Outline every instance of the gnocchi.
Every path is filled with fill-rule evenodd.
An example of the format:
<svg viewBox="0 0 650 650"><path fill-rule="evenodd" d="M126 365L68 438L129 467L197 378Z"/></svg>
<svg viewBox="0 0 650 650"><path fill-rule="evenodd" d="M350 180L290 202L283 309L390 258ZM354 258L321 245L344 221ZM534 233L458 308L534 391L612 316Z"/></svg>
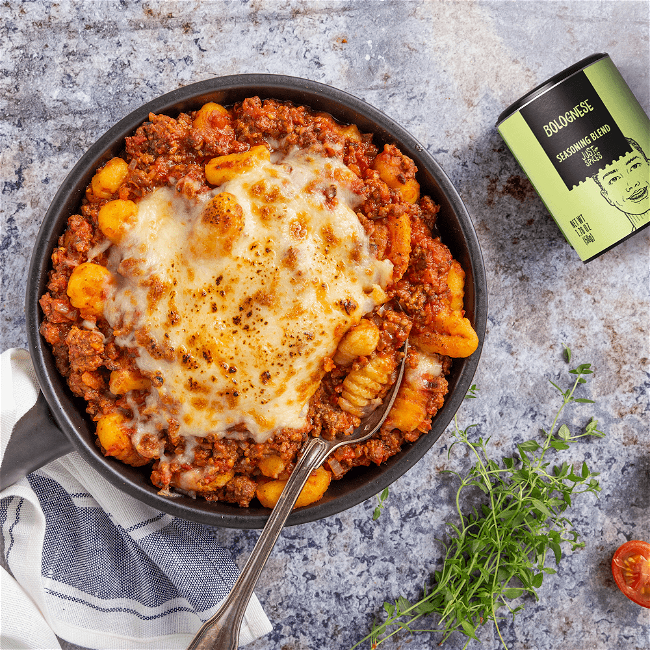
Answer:
<svg viewBox="0 0 650 650"><path fill-rule="evenodd" d="M96 317L102 315L108 288L114 281L112 274L106 267L89 262L79 265L74 269L68 281L67 292L71 304L82 311L82 315Z"/></svg>
<svg viewBox="0 0 650 650"><path fill-rule="evenodd" d="M453 260L447 277L447 282L450 293L449 306L452 311L461 311L463 308L465 276L465 273L457 260Z"/></svg>
<svg viewBox="0 0 650 650"><path fill-rule="evenodd" d="M122 368L117 370L113 370L110 375L109 386L111 393L118 395L123 395L133 390L141 390L148 389L151 385L151 381L137 370L129 368Z"/></svg>
<svg viewBox="0 0 650 650"><path fill-rule="evenodd" d="M463 307L465 272L457 261L453 259L447 277L448 295L441 310L434 316L432 326L425 331L419 333L413 337L414 343L421 349L431 353L435 353L449 356L453 358L464 358L469 356L477 349L479 341L477 335L468 319L464 316Z"/></svg>
<svg viewBox="0 0 650 650"><path fill-rule="evenodd" d="M222 105L212 102L210 102L203 105L196 115L193 121L193 128L200 129L208 128L215 124L225 121L229 121L229 113Z"/></svg>
<svg viewBox="0 0 650 650"><path fill-rule="evenodd" d="M204 468L196 468L179 473L177 487L187 491L200 492L213 491L226 485L234 476L234 471L218 472Z"/></svg>
<svg viewBox="0 0 650 650"><path fill-rule="evenodd" d="M388 383L397 364L393 354L377 354L365 365L357 369L352 370L346 377L343 383L341 395L338 402L341 409L360 418L367 414L377 402L376 401L383 389Z"/></svg>
<svg viewBox="0 0 650 650"><path fill-rule="evenodd" d="M436 378L442 376L442 365L438 356L412 348L409 353L408 366L394 402L386 421L386 428L391 429L396 428L407 434L417 429L428 430L427 421L429 416L428 407L430 392L430 382Z"/></svg>
<svg viewBox="0 0 650 650"><path fill-rule="evenodd" d="M211 199L204 208L201 217L194 234L195 244L194 251L203 256L211 256L230 253L233 245L244 227L244 214L241 206L233 194L226 192L221 192Z"/></svg>
<svg viewBox="0 0 650 650"><path fill-rule="evenodd" d="M375 349L379 341L380 334L379 329L373 321L366 319L362 319L357 325L350 329L340 342L333 360L337 365L344 366L350 365L354 359L360 356L369 356Z"/></svg>
<svg viewBox="0 0 650 650"><path fill-rule="evenodd" d="M117 199L104 204L100 209L98 215L98 220L99 226L104 235L112 242L117 244L121 241L126 233L136 220L138 209L136 204L130 200L125 200Z"/></svg>
<svg viewBox="0 0 650 650"><path fill-rule="evenodd" d="M270 161L270 151L266 146L262 145L252 147L249 151L241 153L236 153L214 158L207 163L205 167L205 173L207 181L214 186L219 186L226 182L235 178L241 174L264 162Z"/></svg>
<svg viewBox="0 0 650 650"><path fill-rule="evenodd" d="M412 160L405 156L393 145L385 145L384 151L377 156L373 164L373 168L378 172L381 179L392 189L398 192L406 203L414 204L418 201L420 194L420 186L415 177L415 167Z"/></svg>
<svg viewBox="0 0 650 650"><path fill-rule="evenodd" d="M108 161L105 166L98 171L93 177L91 181L91 188L93 197L97 199L107 199L112 197L119 189L128 174L128 165L122 158L116 157Z"/></svg>
<svg viewBox="0 0 650 650"><path fill-rule="evenodd" d="M411 249L411 228L409 215L405 213L398 216L389 215L387 219L387 224L389 236L389 249L386 255L393 264L393 283L397 283L401 278L409 266Z"/></svg>
<svg viewBox="0 0 650 650"><path fill-rule="evenodd" d="M96 431L100 443L104 451L105 455L114 457L129 465L136 466L141 466L150 462L150 458L144 458L139 455L132 444L131 436L132 432L127 425L128 419L118 411L104 416L97 423Z"/></svg>
<svg viewBox="0 0 650 650"><path fill-rule="evenodd" d="M453 311L449 309L445 309L434 318L433 328L412 337L413 343L422 350L432 353L442 354L455 358L464 358L470 356L478 347L478 337L467 318L463 317L459 311Z"/></svg>
<svg viewBox="0 0 650 650"><path fill-rule="evenodd" d="M279 456L274 454L272 455L266 456L259 461L258 467L260 471L265 477L277 479L285 472L287 466L285 461Z"/></svg>
<svg viewBox="0 0 650 650"><path fill-rule="evenodd" d="M331 481L331 474L321 466L311 474L297 499L294 508L304 507L320 500L327 490ZM287 480L273 480L260 484L255 494L263 507L272 508L276 505L286 484Z"/></svg>

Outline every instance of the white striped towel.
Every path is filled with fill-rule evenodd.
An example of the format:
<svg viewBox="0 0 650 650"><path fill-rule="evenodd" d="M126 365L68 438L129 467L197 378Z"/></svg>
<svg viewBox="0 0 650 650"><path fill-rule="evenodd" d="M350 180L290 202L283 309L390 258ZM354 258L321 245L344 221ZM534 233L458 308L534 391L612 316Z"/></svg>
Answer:
<svg viewBox="0 0 650 650"><path fill-rule="evenodd" d="M201 623L214 614L239 574L229 551L217 545L212 528L163 514L118 490L91 468L75 451L48 464L0 493L0 513L6 570L2 568L0 648L60 649L57 637L81 646L101 650L171 649L186 648ZM35 403L39 390L28 353L14 348L0 355L1 417L1 454L5 451L14 423ZM271 626L256 597L252 597L241 629L240 646L270 632Z"/></svg>

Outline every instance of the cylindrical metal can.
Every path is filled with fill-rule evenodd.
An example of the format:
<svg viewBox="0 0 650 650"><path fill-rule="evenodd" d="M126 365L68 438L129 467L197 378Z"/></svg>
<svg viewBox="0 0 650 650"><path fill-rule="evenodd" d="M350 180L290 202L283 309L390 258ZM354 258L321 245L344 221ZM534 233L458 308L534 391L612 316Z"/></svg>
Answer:
<svg viewBox="0 0 650 650"><path fill-rule="evenodd" d="M591 260L650 224L650 121L608 55L600 53L585 58L537 87L506 109L498 118L497 129L526 174L567 240L584 262Z"/></svg>

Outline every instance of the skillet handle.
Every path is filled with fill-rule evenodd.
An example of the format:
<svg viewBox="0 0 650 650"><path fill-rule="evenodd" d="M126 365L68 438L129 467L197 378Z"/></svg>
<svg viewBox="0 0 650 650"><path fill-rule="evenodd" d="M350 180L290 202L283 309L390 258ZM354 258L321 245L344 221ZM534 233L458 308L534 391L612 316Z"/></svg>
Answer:
<svg viewBox="0 0 650 650"><path fill-rule="evenodd" d="M26 475L74 449L73 445L57 426L52 417L43 393L39 392L38 398L33 407L22 416L14 426L2 462L0 470L0 491L4 489Z"/></svg>

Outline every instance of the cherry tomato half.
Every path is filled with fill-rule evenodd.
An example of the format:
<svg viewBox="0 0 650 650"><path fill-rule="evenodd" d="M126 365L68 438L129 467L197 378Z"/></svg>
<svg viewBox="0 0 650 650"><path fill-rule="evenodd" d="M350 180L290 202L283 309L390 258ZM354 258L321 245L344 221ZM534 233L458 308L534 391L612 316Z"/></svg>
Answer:
<svg viewBox="0 0 650 650"><path fill-rule="evenodd" d="M618 548L612 559L612 571L615 582L624 595L640 606L650 608L650 544L646 542L637 540L631 540Z"/></svg>

